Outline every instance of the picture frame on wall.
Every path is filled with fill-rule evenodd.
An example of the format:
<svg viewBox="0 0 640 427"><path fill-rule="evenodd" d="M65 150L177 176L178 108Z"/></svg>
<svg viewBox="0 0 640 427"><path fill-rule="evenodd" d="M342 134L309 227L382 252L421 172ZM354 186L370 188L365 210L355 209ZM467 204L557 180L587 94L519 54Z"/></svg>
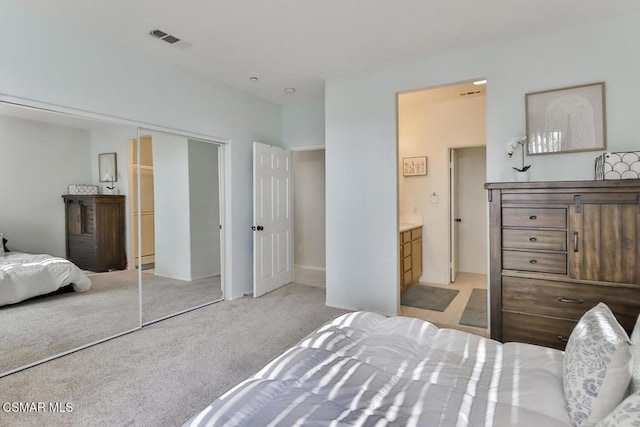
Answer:
<svg viewBox="0 0 640 427"><path fill-rule="evenodd" d="M103 153L99 154L99 182L117 182L117 155L114 151L113 153Z"/></svg>
<svg viewBox="0 0 640 427"><path fill-rule="evenodd" d="M420 157L409 157L403 158L403 176L414 176L427 175L427 156L422 156Z"/></svg>
<svg viewBox="0 0 640 427"><path fill-rule="evenodd" d="M525 94L527 149L527 155L535 155L593 151L604 151L606 147L605 82L595 83L530 93Z"/></svg>

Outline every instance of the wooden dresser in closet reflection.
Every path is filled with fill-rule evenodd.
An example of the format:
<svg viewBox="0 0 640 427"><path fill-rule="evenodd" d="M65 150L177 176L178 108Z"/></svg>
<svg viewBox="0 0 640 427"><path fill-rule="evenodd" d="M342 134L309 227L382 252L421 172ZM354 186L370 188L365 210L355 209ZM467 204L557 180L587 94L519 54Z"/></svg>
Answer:
<svg viewBox="0 0 640 427"><path fill-rule="evenodd" d="M99 272L122 269L126 268L125 235L125 195L63 195L65 206L66 257L81 269Z"/></svg>
<svg viewBox="0 0 640 427"><path fill-rule="evenodd" d="M577 321L586 311L600 302L606 303L626 330L630 333L640 312L640 180L618 181L576 181L556 182L486 183L490 206L490 296L491 338L503 341L518 341L564 349L567 340Z"/></svg>

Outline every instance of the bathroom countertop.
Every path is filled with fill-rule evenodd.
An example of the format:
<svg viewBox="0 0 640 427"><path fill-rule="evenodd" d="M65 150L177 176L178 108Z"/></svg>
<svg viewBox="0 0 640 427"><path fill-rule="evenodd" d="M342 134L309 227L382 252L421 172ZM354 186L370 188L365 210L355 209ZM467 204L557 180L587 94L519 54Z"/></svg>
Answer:
<svg viewBox="0 0 640 427"><path fill-rule="evenodd" d="M423 226L423 224L418 222L401 222L399 225L399 232L402 232L417 228Z"/></svg>

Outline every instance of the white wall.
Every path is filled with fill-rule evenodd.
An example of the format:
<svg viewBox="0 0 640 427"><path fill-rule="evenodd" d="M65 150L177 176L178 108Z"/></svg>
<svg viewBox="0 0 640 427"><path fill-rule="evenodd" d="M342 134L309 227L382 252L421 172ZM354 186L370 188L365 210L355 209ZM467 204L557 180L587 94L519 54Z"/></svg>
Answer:
<svg viewBox="0 0 640 427"><path fill-rule="evenodd" d="M399 208L399 217L421 217L423 225L423 274L420 280L425 282L445 284L449 283L449 148L484 145L486 132L486 96L475 97L450 99L433 102L404 105L398 108L398 134ZM427 175L404 177L402 173L402 158L427 155ZM437 203L431 203L429 196L435 192L438 197Z"/></svg>
<svg viewBox="0 0 640 427"><path fill-rule="evenodd" d="M324 97L307 101L283 107L282 118L282 137L284 146L290 148L325 146L325 108Z"/></svg>
<svg viewBox="0 0 640 427"><path fill-rule="evenodd" d="M92 155L91 159L92 167L92 183L99 185L101 194L110 194L106 187L111 185L111 183L99 182L99 171L98 156L102 153L116 153L117 167L117 181L113 183L117 189L119 195L128 195L128 144L129 140L137 138L137 128L126 126L101 126L90 131L90 136Z"/></svg>
<svg viewBox="0 0 640 427"><path fill-rule="evenodd" d="M474 148L464 148L456 150L456 174L458 178L456 188L456 202L459 216L462 220L458 225L458 271L462 272L482 274L487 274L487 232L486 228L487 222L487 194L483 187L486 180L486 147L476 147Z"/></svg>
<svg viewBox="0 0 640 427"><path fill-rule="evenodd" d="M191 280L191 246L190 213L188 144L186 138L157 132L152 132L155 221L155 275L183 280Z"/></svg>
<svg viewBox="0 0 640 427"><path fill-rule="evenodd" d="M296 266L318 269L325 269L325 150L313 150L311 151L296 151L292 152L293 174L294 228L294 262Z"/></svg>
<svg viewBox="0 0 640 427"><path fill-rule="evenodd" d="M68 193L68 184L93 184L94 180L92 175L90 135L87 131L35 121L5 116L0 116L0 168L2 175L0 182L0 232L4 233L10 250L34 253L46 253L57 256L65 257L65 208L61 196Z"/></svg>
<svg viewBox="0 0 640 427"><path fill-rule="evenodd" d="M125 126L102 126L90 131L91 150L91 164L92 168L91 183L99 185L101 194L110 194L106 187L111 184L99 182L99 167L98 158L98 154L116 152L117 174L117 182L113 182L118 194L123 195L128 198L128 183L129 179L128 166L129 162L128 155L128 140L137 138L137 128ZM131 231L133 227L129 213L129 205L128 200L125 203L126 221L125 228L127 259L128 268L134 268L134 254L132 249L131 236Z"/></svg>
<svg viewBox="0 0 640 427"><path fill-rule="evenodd" d="M640 14L627 17L515 39L489 45L476 46L432 56L421 61L391 65L387 68L329 80L326 85L327 261L327 303L331 305L367 308L385 313L396 313L398 305L397 210L396 92L486 77L489 81L487 97L487 180L492 181L510 181L514 179L511 167L518 161L506 157L504 147L507 139L523 133L525 128L524 93L606 80L608 149L612 151L637 149L637 101L640 97L640 84L636 81L640 67L640 56L632 54L635 43L640 37ZM530 159L532 180L593 179L593 160L598 152L585 153L541 156Z"/></svg>
<svg viewBox="0 0 640 427"><path fill-rule="evenodd" d="M97 40L68 28L63 28L25 10L19 2L0 2L0 50L2 57L0 64L0 95L18 97L157 125L225 138L229 141L229 203L227 236L231 252L231 266L226 271L225 298L233 299L252 290L252 186L251 173L252 141L259 141L274 145L282 145L282 111L280 107L222 84L215 84L180 68L134 54L121 46L108 46Z"/></svg>
<svg viewBox="0 0 640 427"><path fill-rule="evenodd" d="M220 274L221 270L220 261L220 216L218 166L218 145L194 140L188 140L188 149L189 194L191 263L191 279L196 279Z"/></svg>

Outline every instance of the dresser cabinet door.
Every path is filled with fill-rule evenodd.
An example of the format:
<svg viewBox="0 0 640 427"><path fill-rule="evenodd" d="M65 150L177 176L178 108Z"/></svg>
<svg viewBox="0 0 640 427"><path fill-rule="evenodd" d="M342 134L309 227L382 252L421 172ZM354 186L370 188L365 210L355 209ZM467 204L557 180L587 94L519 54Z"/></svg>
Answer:
<svg viewBox="0 0 640 427"><path fill-rule="evenodd" d="M573 206L569 209L569 274L571 278L584 280L634 284L638 284L639 253L638 248L638 215L639 206L631 200L618 203L614 201L606 201L606 195L601 196L607 203L583 203L579 207Z"/></svg>
<svg viewBox="0 0 640 427"><path fill-rule="evenodd" d="M418 282L422 274L422 238L415 239L411 242L412 247L411 268L412 274L412 282Z"/></svg>

